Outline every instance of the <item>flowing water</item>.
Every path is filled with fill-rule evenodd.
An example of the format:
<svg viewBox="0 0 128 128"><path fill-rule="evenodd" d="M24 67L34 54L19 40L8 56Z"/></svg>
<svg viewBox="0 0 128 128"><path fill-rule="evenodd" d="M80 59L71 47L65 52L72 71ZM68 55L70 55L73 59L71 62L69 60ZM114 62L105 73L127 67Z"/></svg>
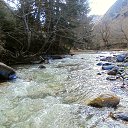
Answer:
<svg viewBox="0 0 128 128"><path fill-rule="evenodd" d="M45 65L47 69L38 69L38 65L17 66L17 72L18 77L15 81L9 82L5 82L0 84L0 128L128 128L128 124L122 121L113 120L113 119L109 117L109 113L117 111L127 112L128 108L128 89L121 89L120 87L122 83L120 80L114 81L110 81L106 80L106 72L103 72L103 75L96 75L100 71L101 73L101 67L96 66L97 62L97 57L101 55L106 55L110 53L78 53L77 55L71 56L67 56L66 58L59 60L55 60L50 63ZM115 94L120 97L121 101L117 109L115 110L112 108L94 108L86 105L88 102L101 94Z"/></svg>

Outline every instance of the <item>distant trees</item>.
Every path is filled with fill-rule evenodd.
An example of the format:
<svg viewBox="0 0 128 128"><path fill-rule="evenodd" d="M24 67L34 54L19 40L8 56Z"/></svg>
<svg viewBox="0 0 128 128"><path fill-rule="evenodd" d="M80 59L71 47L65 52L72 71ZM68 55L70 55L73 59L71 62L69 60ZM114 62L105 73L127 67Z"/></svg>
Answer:
<svg viewBox="0 0 128 128"><path fill-rule="evenodd" d="M0 18L1 22L0 27L0 32L2 32L5 40L4 45L0 45L5 49L7 50L9 55L10 60L8 60L11 64L12 59L14 59L14 61L19 61L23 60L24 61L29 58L29 59L40 55L41 54L57 54L68 53L72 47L76 46L80 46L82 41L83 46L84 48L86 43L87 44L91 42L91 23L90 25L91 20L87 15L89 11L87 0L64 0L66 1L58 0L16 0L18 1L10 0L6 0L9 2L7 3L6 3L2 0L0 4L0 16L3 18ZM16 8L14 9L9 6L10 2L14 4ZM78 33L82 33L82 38L81 36L80 38ZM1 42L3 40L2 37L0 37ZM82 26L81 29L80 28L79 30L80 26Z"/></svg>
<svg viewBox="0 0 128 128"><path fill-rule="evenodd" d="M92 46L91 47L92 43L92 26L93 28L92 20L92 16L88 16L88 14L90 10L87 0L83 0L79 1L79 9L76 10L79 10L77 17L76 15L76 20L78 24L77 25L74 32L75 32L76 37L77 35L77 39L74 43L74 47L82 49L90 49Z"/></svg>

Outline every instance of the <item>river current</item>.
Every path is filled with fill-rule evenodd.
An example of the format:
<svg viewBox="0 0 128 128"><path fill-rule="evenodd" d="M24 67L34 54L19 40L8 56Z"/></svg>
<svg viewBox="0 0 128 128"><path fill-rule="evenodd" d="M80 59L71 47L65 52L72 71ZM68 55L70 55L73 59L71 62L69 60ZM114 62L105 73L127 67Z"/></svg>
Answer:
<svg viewBox="0 0 128 128"><path fill-rule="evenodd" d="M120 111L127 112L128 110L128 88L123 89L121 88L122 82L121 80L111 81L106 80L107 75L106 72L101 70L101 68L96 65L99 61L97 61L99 56L104 55L113 55L109 52L105 52L103 53L78 53L73 56L67 56L66 58L59 60L52 60L50 64L45 64L46 69L39 69L38 66L40 65L20 65L16 67L16 70L18 78L14 81L1 83L0 86L0 128L128 128L128 124L122 121L114 120L109 116L110 112ZM87 103L101 94L115 94L120 97L120 103L117 109L115 110L112 108L96 108L88 106L87 107ZM98 72L102 72L102 75L97 75Z"/></svg>

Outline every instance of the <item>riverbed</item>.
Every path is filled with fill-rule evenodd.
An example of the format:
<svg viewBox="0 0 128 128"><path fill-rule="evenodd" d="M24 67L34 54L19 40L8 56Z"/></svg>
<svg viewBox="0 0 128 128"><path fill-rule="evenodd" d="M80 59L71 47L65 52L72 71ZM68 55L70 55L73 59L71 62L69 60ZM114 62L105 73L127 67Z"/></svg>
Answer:
<svg viewBox="0 0 128 128"><path fill-rule="evenodd" d="M0 84L0 128L128 128L128 124L122 121L114 120L109 116L110 112L128 112L128 88L121 88L122 82L120 79L115 81L110 81L106 80L107 75L106 72L101 70L101 67L97 66L99 56L105 55L105 56L114 54L117 52L94 52L86 53L82 53L78 53L73 56L68 56L65 58L58 60L51 60L50 64L44 64L46 67L46 69L39 69L38 66L40 65L20 65L16 67L16 70L18 78L16 80L9 82L5 82ZM116 109L110 108L96 108L87 106L88 102L102 94L112 94L116 95L120 97L120 103ZM102 72L102 75L97 75L98 72Z"/></svg>

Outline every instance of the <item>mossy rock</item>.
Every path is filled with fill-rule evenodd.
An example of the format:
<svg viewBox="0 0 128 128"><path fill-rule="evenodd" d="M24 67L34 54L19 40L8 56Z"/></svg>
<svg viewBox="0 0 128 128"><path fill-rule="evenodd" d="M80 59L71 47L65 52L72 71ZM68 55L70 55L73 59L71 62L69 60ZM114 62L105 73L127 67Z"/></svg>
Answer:
<svg viewBox="0 0 128 128"><path fill-rule="evenodd" d="M120 98L116 96L109 94L104 94L102 95L101 95L88 103L89 106L100 108L105 107L111 107L115 108L119 103L120 102Z"/></svg>

